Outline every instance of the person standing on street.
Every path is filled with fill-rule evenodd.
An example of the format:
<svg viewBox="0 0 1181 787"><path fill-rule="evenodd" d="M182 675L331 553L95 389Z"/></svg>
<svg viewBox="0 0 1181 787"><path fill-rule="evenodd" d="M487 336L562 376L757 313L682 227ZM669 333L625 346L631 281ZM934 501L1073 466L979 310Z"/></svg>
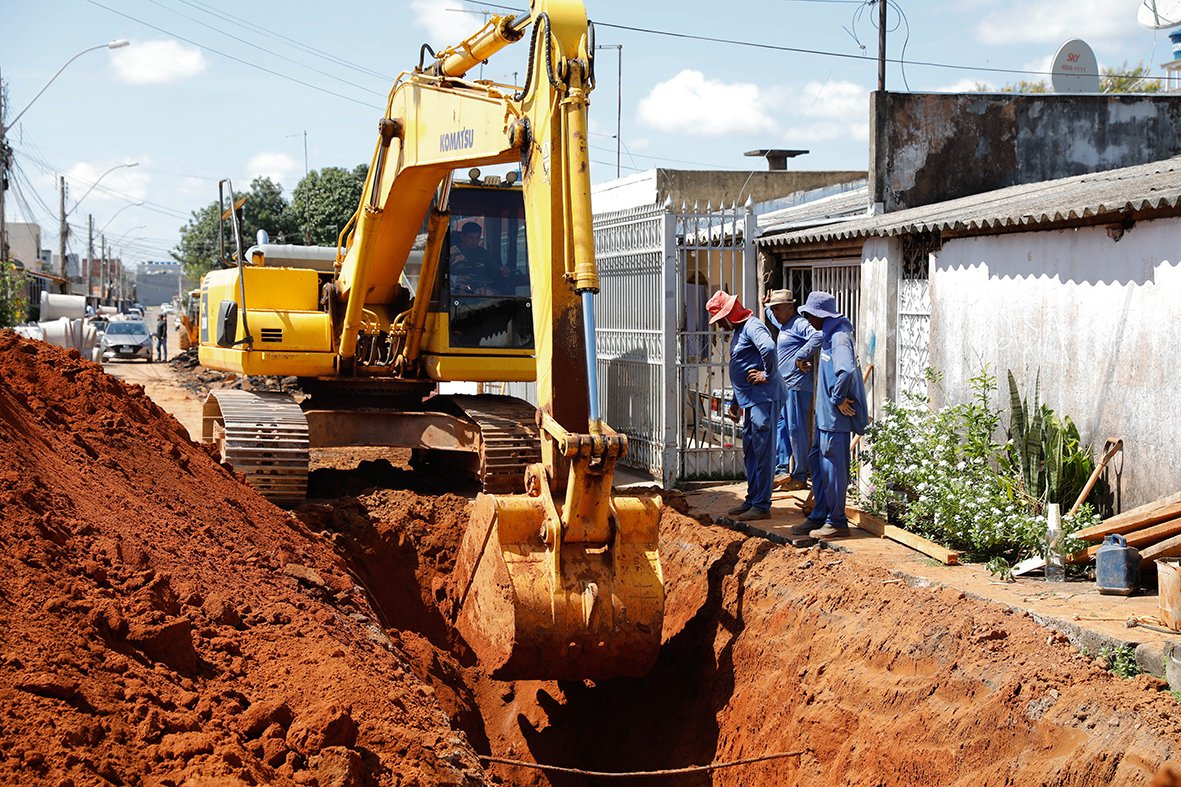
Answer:
<svg viewBox="0 0 1181 787"><path fill-rule="evenodd" d="M711 325L717 325L721 330L733 331L729 369L733 398L729 404L729 416L737 422L740 406L745 412L742 435L747 491L744 502L726 513L747 520L767 519L770 515L772 483L775 463L775 432L785 393L776 355L775 344L767 327L739 302L738 297L719 289L706 303Z"/></svg>
<svg viewBox="0 0 1181 787"><path fill-rule="evenodd" d="M807 318L797 313L795 297L789 289L771 290L767 300L767 318L777 326L779 332L776 342L778 363L786 389L786 399L778 428L776 474L777 486L782 489L793 490L806 488L809 467L808 460L810 449L808 416L811 411L813 390L812 363L822 341L822 334L813 328ZM790 478L780 483L780 476L788 473L790 459Z"/></svg>
<svg viewBox="0 0 1181 787"><path fill-rule="evenodd" d="M156 360L160 361L167 361L167 339L168 329L166 316L162 312L158 317L155 333L157 344Z"/></svg>
<svg viewBox="0 0 1181 787"><path fill-rule="evenodd" d="M850 321L839 313L835 297L827 292L813 291L799 310L814 328L822 333L819 374L815 400L815 421L817 440L811 449L810 462L813 467L813 491L815 507L804 523L791 529L795 535L807 534L814 538L834 538L847 536L849 531L846 513L846 496L850 473L850 445L852 433L863 434L868 418L865 389L855 352L854 330Z"/></svg>

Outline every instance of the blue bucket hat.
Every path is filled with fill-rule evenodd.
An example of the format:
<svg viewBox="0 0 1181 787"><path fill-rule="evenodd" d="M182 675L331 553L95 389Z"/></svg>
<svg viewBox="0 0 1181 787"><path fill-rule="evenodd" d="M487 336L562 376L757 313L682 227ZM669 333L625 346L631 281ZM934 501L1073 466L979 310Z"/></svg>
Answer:
<svg viewBox="0 0 1181 787"><path fill-rule="evenodd" d="M832 294L821 291L810 292L804 305L799 307L798 311L804 314L814 316L822 319L827 318L840 317L836 300Z"/></svg>

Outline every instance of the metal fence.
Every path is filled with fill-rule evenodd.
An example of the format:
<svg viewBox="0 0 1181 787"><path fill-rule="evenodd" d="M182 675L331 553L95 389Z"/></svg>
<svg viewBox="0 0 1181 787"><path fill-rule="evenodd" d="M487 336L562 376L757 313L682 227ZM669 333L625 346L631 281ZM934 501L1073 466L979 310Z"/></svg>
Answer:
<svg viewBox="0 0 1181 787"><path fill-rule="evenodd" d="M729 342L709 327L704 304L718 288L740 294L746 304L757 300L754 247L754 215L748 207L694 209L651 206L597 215L595 219L596 257L603 287L597 300L600 395L608 423L629 436L629 454L624 463L651 472L666 485L687 479L736 477L743 473L739 427L725 418Z"/></svg>

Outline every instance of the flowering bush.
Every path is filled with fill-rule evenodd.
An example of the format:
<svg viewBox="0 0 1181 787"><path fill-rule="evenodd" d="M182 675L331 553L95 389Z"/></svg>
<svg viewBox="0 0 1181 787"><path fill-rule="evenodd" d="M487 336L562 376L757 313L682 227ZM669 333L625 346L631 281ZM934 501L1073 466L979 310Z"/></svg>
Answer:
<svg viewBox="0 0 1181 787"><path fill-rule="evenodd" d="M900 402L886 402L883 416L872 424L867 433L868 450L863 459L871 468L869 484L862 503L870 510L900 523L905 527L949 547L971 553L980 558L1003 557L1012 561L1044 553L1046 525L1042 501L1028 497L1007 456L1007 447L994 440L1000 421L1000 413L993 405L997 383L986 367L970 380L970 401L932 410L928 398L909 394ZM1067 535L1098 520L1087 506L1074 517L1063 517L1063 531ZM1086 545L1067 537L1066 551L1074 551ZM927 379L937 385L942 378L930 368Z"/></svg>

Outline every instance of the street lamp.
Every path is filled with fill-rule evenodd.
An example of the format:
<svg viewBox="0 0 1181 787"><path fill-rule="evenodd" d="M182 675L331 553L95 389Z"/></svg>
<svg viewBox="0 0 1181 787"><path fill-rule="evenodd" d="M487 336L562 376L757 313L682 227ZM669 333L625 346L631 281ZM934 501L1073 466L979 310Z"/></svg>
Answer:
<svg viewBox="0 0 1181 787"><path fill-rule="evenodd" d="M59 244L60 274L63 280L67 278L66 253L66 243L68 236L68 228L67 219L108 174L120 168L133 168L140 164L136 161L130 161L112 167L101 174L69 211L65 211L65 192L64 175L62 180L61 218L59 234Z"/></svg>
<svg viewBox="0 0 1181 787"><path fill-rule="evenodd" d="M124 247L122 243L124 238L130 233L147 227L147 225L139 225L127 230L111 243L107 243L105 235L101 235L101 241L103 249L103 254L100 266L100 298L105 302L109 302L110 290L114 289L114 271L110 269L110 264L113 260L107 261L107 250L110 250L112 258L114 258L115 245L120 243L120 268L122 264L121 254ZM140 239L136 238L132 241Z"/></svg>
<svg viewBox="0 0 1181 787"><path fill-rule="evenodd" d="M91 186L66 214L66 217L70 216L92 191L98 186L102 179L114 171L121 168L133 168L139 166L139 161L130 161L114 166L102 173ZM144 204L140 201L139 205Z"/></svg>
<svg viewBox="0 0 1181 787"><path fill-rule="evenodd" d="M11 161L11 151L6 140L7 129L13 127L35 102L66 68L75 60L84 54L104 48L111 49L116 49L128 46L130 41L119 39L107 43L87 48L77 53L67 60L24 108L15 117L10 124L5 124L3 116L0 114L0 181L6 181L9 166ZM5 218L4 189L0 188L0 260L6 261L8 257L8 245Z"/></svg>
<svg viewBox="0 0 1181 787"><path fill-rule="evenodd" d="M142 200L134 203L130 203L124 206L117 211L112 216L103 226L99 231L101 234L109 226L120 213L129 208L142 206L145 204Z"/></svg>

